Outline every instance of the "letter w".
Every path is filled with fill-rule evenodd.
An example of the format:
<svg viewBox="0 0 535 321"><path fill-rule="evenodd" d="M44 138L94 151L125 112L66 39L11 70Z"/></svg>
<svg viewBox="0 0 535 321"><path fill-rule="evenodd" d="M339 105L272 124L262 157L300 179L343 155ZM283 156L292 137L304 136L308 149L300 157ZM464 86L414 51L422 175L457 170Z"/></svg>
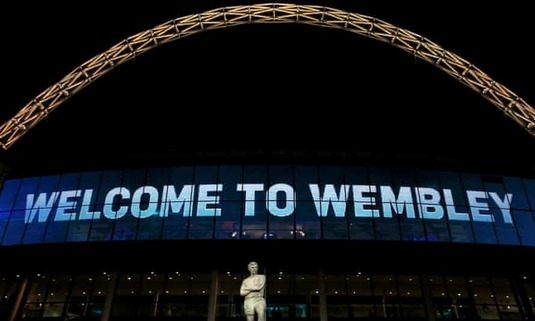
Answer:
<svg viewBox="0 0 535 321"><path fill-rule="evenodd" d="M343 217L345 216L347 197L350 189L350 185L341 185L339 194L338 196L333 184L326 184L324 188L324 192L322 197L320 194L319 186L316 184L309 184L309 188L311 192L317 212L319 216L324 217L328 215L329 206L332 203L333 210L336 217Z"/></svg>
<svg viewBox="0 0 535 321"><path fill-rule="evenodd" d="M55 202L60 192L52 192L49 199L47 201L47 193L40 193L37 199L34 204L34 194L28 194L26 200L25 223L31 223L34 219L37 214L38 216L38 222L42 223L47 221L48 217Z"/></svg>

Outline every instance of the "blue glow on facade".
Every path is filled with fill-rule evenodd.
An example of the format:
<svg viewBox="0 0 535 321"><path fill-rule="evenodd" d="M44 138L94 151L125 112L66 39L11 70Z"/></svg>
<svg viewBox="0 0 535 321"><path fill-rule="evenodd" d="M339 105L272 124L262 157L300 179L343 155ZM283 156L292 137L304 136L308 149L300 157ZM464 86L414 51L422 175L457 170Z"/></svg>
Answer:
<svg viewBox="0 0 535 321"><path fill-rule="evenodd" d="M268 234L270 239L319 239L392 240L502 244L535 246L535 180L513 177L494 177L489 182L484 176L466 173L397 170L357 167L270 166L201 166L78 173L6 180L0 194L0 239L2 245L111 240L188 239L264 239Z"/></svg>

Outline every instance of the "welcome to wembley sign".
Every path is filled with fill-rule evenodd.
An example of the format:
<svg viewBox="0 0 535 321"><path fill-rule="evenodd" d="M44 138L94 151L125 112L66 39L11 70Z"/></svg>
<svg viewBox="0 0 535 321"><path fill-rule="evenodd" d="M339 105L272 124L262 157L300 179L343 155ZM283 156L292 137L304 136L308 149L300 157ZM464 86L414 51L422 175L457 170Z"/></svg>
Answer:
<svg viewBox="0 0 535 321"><path fill-rule="evenodd" d="M516 199L527 197L502 187L493 190L486 188L467 188L463 185L429 184L370 183L369 179L337 179L330 183L328 177L322 177L323 183L318 183L317 176L295 178L295 172L292 179L273 180L245 179L246 175L231 179L198 182L190 178L177 177L166 180L142 180L142 184L125 183L123 178L103 184L101 179L84 182L82 174L69 174L78 178L77 183L62 187L60 176L5 181L0 196L0 229L5 229L13 220L25 225L46 224L50 225L78 221L105 222L133 218L139 220L168 220L184 218L191 220L219 217L223 221L226 216L236 218L235 208L239 208L239 216L244 219L267 215L273 220L291 217L302 207L309 209L308 217L318 220L322 218L338 219L349 218L356 222L361 219L389 220L399 218L409 220L477 222L491 224L515 225L512 209ZM230 207L223 205L229 202L240 205L232 207L233 213L227 212ZM47 179L56 180L57 184L41 182ZM114 172L112 176L123 177L121 172ZM108 176L109 172L101 172L100 177Z"/></svg>
<svg viewBox="0 0 535 321"><path fill-rule="evenodd" d="M24 223L36 222L42 223L52 220L57 222L79 220L120 219L128 215L141 219L157 216L164 217L176 215L204 217L223 216L220 193L227 189L243 194L243 216L255 216L257 194L266 193L266 208L269 214L276 217L287 217L294 213L298 198L294 188L290 184L279 183L268 186L263 183L240 183L234 186L227 186L223 184L171 185L158 186L144 185L133 190L124 186L116 186L106 192L104 204L100 208L92 210L94 202L94 189L61 190L48 192L31 193L25 194ZM309 195L318 217L326 217L330 212L336 217L344 217L349 214L358 217L378 217L391 218L395 215L404 215L410 219L420 219L438 220L445 217L449 220L487 222L492 222L496 219L490 212L491 205L499 209L501 218L505 223L512 224L510 209L513 193L500 194L478 190L465 190L465 196L469 204L467 213L459 210L453 199L452 190L445 188L440 190L428 187L401 186L396 189L388 185L361 185L309 184ZM348 213L348 202L352 202L354 211Z"/></svg>

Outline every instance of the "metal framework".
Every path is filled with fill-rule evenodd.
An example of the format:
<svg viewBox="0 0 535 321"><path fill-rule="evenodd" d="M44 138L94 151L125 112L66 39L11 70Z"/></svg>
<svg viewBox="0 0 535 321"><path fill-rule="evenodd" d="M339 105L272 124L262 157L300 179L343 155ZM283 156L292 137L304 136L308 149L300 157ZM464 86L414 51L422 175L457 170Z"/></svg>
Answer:
<svg viewBox="0 0 535 321"><path fill-rule="evenodd" d="M79 66L56 83L45 90L28 103L12 118L0 126L0 145L6 150L57 107L86 86L119 65L145 52L163 44L191 35L210 30L250 24L275 23L295 23L343 30L388 43L432 64L480 94L535 137L535 109L513 92L503 85L495 81L474 65L422 36L373 17L322 6L288 4L284 3L265 3L259 4L224 7L181 17L168 21L153 28L128 37L102 53L95 56Z"/></svg>

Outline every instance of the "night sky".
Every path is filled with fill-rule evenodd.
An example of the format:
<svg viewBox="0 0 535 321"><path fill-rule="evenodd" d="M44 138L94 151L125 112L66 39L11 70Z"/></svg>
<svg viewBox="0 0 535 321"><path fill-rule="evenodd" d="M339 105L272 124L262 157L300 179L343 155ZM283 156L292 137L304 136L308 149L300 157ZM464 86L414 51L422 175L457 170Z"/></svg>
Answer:
<svg viewBox="0 0 535 321"><path fill-rule="evenodd" d="M249 162L295 162L315 160L324 163L375 161L421 167L452 168L535 177L535 139L485 99L435 67L393 46L343 31L293 24L242 26L206 32L160 46L116 68L68 100L6 151L0 151L0 159L13 175L187 163ZM34 4L23 1L12 3L2 20L3 102L0 111L0 122L6 121L30 100L84 62L127 37L177 17L223 6L251 3L244 1L155 1L140 5L82 1L71 6L58 3ZM419 34L466 59L533 105L535 101L534 61L532 11L528 1L515 0L468 9L462 1L449 1L434 5L413 1L299 1L294 3L323 5L375 17Z"/></svg>

